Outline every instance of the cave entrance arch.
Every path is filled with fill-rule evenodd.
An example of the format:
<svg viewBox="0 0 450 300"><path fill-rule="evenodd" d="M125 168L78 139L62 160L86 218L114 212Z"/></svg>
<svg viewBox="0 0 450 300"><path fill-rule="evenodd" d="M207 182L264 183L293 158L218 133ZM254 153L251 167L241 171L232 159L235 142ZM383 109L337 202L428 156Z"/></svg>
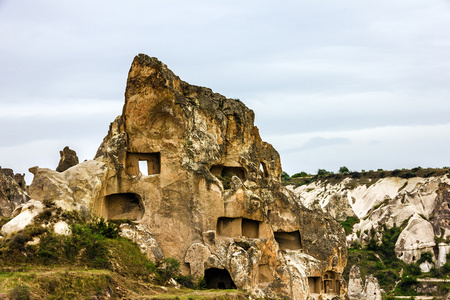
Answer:
<svg viewBox="0 0 450 300"><path fill-rule="evenodd" d="M206 285L207 289L236 289L236 286L231 277L228 271L224 269L212 268L210 268L205 270L205 277Z"/></svg>
<svg viewBox="0 0 450 300"><path fill-rule="evenodd" d="M119 193L106 196L104 200L103 217L106 219L126 219L134 221L140 221L143 217L145 210L141 198L138 194L132 193Z"/></svg>

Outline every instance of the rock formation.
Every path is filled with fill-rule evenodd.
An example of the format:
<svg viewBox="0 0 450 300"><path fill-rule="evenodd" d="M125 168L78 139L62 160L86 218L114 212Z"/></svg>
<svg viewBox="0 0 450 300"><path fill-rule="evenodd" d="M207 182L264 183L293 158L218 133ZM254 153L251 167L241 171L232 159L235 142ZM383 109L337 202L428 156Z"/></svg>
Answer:
<svg viewBox="0 0 450 300"><path fill-rule="evenodd" d="M359 268L355 265L353 265L350 271L349 277L348 290L348 300L382 300L382 295L381 290L377 279L371 275L366 276L365 282L364 284L361 277Z"/></svg>
<svg viewBox="0 0 450 300"><path fill-rule="evenodd" d="M27 189L25 179L24 180L25 175L23 174L14 173L12 169L2 168L0 166L0 217L10 217L12 213L16 207L27 202L29 198L28 194L26 190Z"/></svg>
<svg viewBox="0 0 450 300"><path fill-rule="evenodd" d="M77 165L79 162L79 160L77 156L75 151L66 146L61 152L60 150L60 160L58 165L55 171L62 172L73 166Z"/></svg>
<svg viewBox="0 0 450 300"><path fill-rule="evenodd" d="M354 179L349 178L333 183L318 181L298 187L289 187L306 207L312 207L315 202L319 203L323 210L342 220L349 216L357 216L361 221L353 226L353 233L347 237L349 244L355 240L364 245L369 242L369 233L373 228L377 234L377 238L382 237L379 233L385 224L388 228L407 224L398 238L395 250L398 257L407 263L417 262L423 252L431 252L437 268L445 263L446 254L450 252L450 245L448 241L450 237L450 180L447 174L437 176L405 178L395 177L388 177L358 184ZM430 265L423 265L421 270L430 271ZM436 244L436 240L441 242Z"/></svg>
<svg viewBox="0 0 450 300"><path fill-rule="evenodd" d="M81 163L61 173L36 167L29 170L35 175L29 192L35 201L52 202L58 207L111 219L127 219L132 221L122 227L122 234L134 239L151 259L158 260L164 257L173 257L182 262L182 273L204 277L209 288L236 288L248 291L257 297L301 299L329 299L343 296L347 289L341 275L347 260L345 234L341 226L330 216L320 209L306 208L281 183L281 167L279 155L271 145L262 141L254 122L254 113L239 100L229 99L206 88L191 85L182 81L157 59L140 54L133 61L128 78L122 115L116 118L99 148L94 160Z"/></svg>

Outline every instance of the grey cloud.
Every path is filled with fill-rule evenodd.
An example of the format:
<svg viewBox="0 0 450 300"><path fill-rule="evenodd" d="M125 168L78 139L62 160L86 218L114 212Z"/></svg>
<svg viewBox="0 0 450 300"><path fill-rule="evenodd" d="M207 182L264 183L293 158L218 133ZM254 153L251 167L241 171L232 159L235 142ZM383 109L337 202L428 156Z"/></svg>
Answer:
<svg viewBox="0 0 450 300"><path fill-rule="evenodd" d="M285 153L294 152L298 152L310 150L325 147L337 145L340 145L351 144L351 143L350 139L346 138L329 138L319 137L315 137L310 139L305 143L301 146L296 148L292 148L284 151Z"/></svg>

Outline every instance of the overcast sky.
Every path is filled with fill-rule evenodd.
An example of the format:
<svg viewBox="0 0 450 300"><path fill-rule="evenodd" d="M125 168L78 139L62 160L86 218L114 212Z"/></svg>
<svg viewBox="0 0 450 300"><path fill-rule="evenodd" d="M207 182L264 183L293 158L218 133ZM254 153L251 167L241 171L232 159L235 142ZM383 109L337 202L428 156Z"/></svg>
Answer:
<svg viewBox="0 0 450 300"><path fill-rule="evenodd" d="M34 165L55 169L59 160L59 150L68 145L77 152L80 160L92 159L111 122L121 113L127 76L133 57L140 52L158 58L183 80L196 85L205 86L229 98L238 98L255 112L257 125L264 140L272 144L280 153L284 170L291 175L301 171L315 173L320 168L336 172L342 166L357 170L450 166L450 2L442 0L402 0L380 1L371 0L245 1L120 1L0 0L0 166L26 174L27 183L31 182L33 176L26 171Z"/></svg>

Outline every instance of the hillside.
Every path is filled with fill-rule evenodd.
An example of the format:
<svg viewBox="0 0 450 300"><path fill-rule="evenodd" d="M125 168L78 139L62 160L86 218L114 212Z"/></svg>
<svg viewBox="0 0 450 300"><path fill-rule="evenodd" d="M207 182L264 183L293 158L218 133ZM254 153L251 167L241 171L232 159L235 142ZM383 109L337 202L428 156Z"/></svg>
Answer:
<svg viewBox="0 0 450 300"><path fill-rule="evenodd" d="M289 178L285 177L284 184L295 193L302 204L308 207L319 207L339 220L346 230L349 253L349 262L345 273L347 274L354 262L362 268L362 273L377 273L380 284L389 292L395 287L395 282L402 279L401 270L406 271L404 275L445 278L450 270L447 260L450 250L450 186L449 169L428 169L416 168L411 170L355 172L344 174L327 174ZM441 293L446 291L441 289Z"/></svg>

